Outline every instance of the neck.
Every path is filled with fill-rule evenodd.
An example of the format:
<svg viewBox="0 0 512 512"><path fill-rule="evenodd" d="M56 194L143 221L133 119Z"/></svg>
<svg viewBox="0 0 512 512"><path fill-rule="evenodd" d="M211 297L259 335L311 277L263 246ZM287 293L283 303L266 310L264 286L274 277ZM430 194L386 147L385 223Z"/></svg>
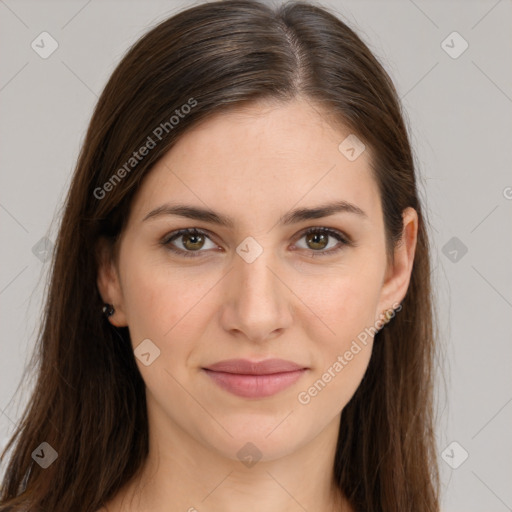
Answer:
<svg viewBox="0 0 512 512"><path fill-rule="evenodd" d="M160 415L151 422L149 455L143 468L121 492L108 508L108 512L116 512L118 506L122 511L183 512L234 511L259 512L263 510L274 512L327 512L353 512L333 478L334 456L340 417L338 416L308 444L291 453L269 460L262 459L252 465L249 458L246 464L237 459L226 458L208 446L198 441L174 424L159 422Z"/></svg>

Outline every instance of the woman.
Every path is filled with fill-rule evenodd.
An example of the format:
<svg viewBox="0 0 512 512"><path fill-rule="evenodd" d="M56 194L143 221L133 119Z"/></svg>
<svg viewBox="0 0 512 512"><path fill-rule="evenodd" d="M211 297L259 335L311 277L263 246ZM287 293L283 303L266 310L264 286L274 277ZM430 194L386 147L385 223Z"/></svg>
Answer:
<svg viewBox="0 0 512 512"><path fill-rule="evenodd" d="M412 153L394 85L380 64L357 35L327 10L299 1L273 9L256 1L228 0L194 6L160 23L131 48L107 83L92 118L67 199L57 244L39 344L38 382L24 416L7 449L13 448L1 492L0 510L85 511L224 511L239 510L300 511L439 511L432 397L434 342L426 223L418 196Z"/></svg>

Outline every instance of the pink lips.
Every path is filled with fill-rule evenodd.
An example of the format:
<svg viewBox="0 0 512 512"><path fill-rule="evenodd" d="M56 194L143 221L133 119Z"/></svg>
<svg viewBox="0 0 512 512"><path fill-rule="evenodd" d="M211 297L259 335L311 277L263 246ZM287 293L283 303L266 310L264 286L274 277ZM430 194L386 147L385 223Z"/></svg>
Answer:
<svg viewBox="0 0 512 512"><path fill-rule="evenodd" d="M202 369L214 380L214 382L222 388L236 395L248 398L261 398L273 395L295 383L308 369L293 362L280 359L273 359L257 362L241 359L233 359L219 362Z"/></svg>

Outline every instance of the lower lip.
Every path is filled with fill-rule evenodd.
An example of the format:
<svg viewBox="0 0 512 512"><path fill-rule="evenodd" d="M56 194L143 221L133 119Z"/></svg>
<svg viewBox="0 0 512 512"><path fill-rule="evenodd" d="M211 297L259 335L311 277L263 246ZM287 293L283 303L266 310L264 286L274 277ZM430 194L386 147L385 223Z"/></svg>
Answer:
<svg viewBox="0 0 512 512"><path fill-rule="evenodd" d="M304 369L289 372L285 372L265 375L246 375L212 371L204 368L205 373L214 380L215 383L222 388L238 396L249 398L262 398L274 395L295 383L308 370Z"/></svg>

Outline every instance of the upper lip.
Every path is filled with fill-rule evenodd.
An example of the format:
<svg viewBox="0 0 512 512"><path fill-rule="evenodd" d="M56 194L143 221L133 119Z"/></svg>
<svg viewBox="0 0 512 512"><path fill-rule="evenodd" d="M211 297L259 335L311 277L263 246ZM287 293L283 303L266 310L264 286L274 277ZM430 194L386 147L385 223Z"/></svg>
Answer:
<svg viewBox="0 0 512 512"><path fill-rule="evenodd" d="M224 360L208 366L204 368L213 371L237 374L258 375L265 375L278 373L289 372L305 369L305 366L293 362L281 359L269 359L257 362L244 359L231 359L229 360Z"/></svg>

